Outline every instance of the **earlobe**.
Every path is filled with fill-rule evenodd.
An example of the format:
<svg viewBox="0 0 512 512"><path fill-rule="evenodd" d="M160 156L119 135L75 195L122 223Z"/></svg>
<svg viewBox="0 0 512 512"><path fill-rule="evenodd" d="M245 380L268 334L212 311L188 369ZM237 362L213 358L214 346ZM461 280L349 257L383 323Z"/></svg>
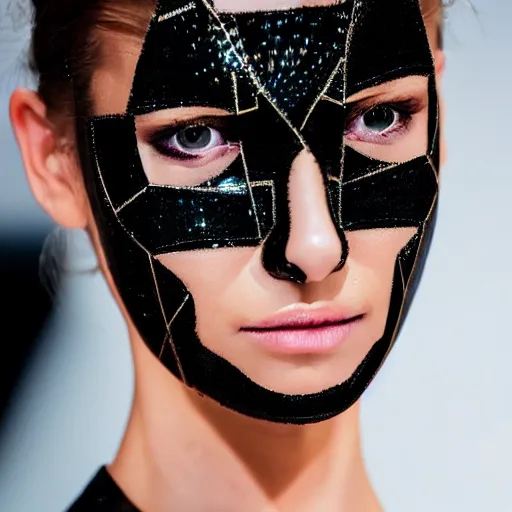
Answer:
<svg viewBox="0 0 512 512"><path fill-rule="evenodd" d="M79 177L79 170L71 150L64 145L62 138L47 117L47 109L37 93L24 89L17 89L12 95L10 103L10 116L13 129L19 145L29 184L36 199L53 220L64 227L74 229L84 228L87 224L87 202L84 190Z"/></svg>

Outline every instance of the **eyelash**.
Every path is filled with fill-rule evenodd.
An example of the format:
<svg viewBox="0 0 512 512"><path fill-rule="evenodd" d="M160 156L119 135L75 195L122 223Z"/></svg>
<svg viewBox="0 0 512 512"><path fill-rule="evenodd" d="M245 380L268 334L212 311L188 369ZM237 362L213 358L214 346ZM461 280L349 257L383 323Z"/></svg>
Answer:
<svg viewBox="0 0 512 512"><path fill-rule="evenodd" d="M403 100L385 103L380 103L361 105L356 104L349 110L349 114L347 118L347 125L345 131L345 138L351 140L369 143L380 144L390 143L389 138L395 135L397 136L406 132L415 114L419 112L422 108L419 101L415 98L411 98ZM372 133L369 129L363 137L350 135L350 128L359 120L363 120L364 116L378 108L389 108L395 115L395 122L398 126L392 128L386 129L379 133Z"/></svg>
<svg viewBox="0 0 512 512"><path fill-rule="evenodd" d="M184 161L191 161L203 159L213 152L221 149L227 150L238 147L237 142L231 142L232 139L236 141L236 137L228 137L228 134L231 130L228 121L221 118L213 118L210 120L204 120L192 122L189 124L181 124L167 127L158 131L150 137L149 143L163 156L177 160ZM224 142L201 153L197 153L182 151L169 145L169 142L181 132L192 128L207 128L216 134Z"/></svg>

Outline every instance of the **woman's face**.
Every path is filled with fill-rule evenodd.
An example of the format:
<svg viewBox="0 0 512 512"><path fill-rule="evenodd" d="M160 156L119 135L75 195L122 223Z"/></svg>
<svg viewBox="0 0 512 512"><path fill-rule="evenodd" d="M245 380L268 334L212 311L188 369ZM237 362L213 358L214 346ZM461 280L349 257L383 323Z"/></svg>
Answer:
<svg viewBox="0 0 512 512"><path fill-rule="evenodd" d="M152 25L141 55L140 42L119 35L106 37L102 62L92 79L93 129L88 150L100 179L92 180L93 209L111 208L112 220L103 225L105 214L95 212L109 264L129 315L151 349L180 378L228 406L254 416L285 421L313 421L342 411L361 395L391 348L403 315L408 286L422 251L423 236L433 211L437 193L437 106L426 34L417 35L418 7L413 0L390 1L385 14L390 31L404 29L404 34L390 34L389 48L377 51L387 41L361 42L374 32L372 21L383 14L374 0L356 14L352 3L297 11L305 3L288 0L252 0L246 8L240 0L219 0L207 15L225 24L203 33L201 16L192 14L203 6L200 2L186 2L170 11L160 10ZM265 411L265 397L285 402L303 396L318 400L349 381L358 391L349 398L340 395L335 406L305 409L301 419L285 411L281 419ZM140 313L145 278L159 311L144 314L164 316L165 334L151 340ZM135 154L148 182L120 200L116 199L136 164L115 149ZM132 119L133 137L121 138L115 124L102 129L99 123L113 118ZM215 361L207 390L193 377L194 368L208 371L212 357ZM232 79L233 108L226 107L220 82ZM229 396L230 386L247 395L244 408ZM241 11L283 11L236 15L228 27L226 12ZM116 169L118 185L106 177L108 162ZM399 4L408 4L411 18L398 11ZM200 47L215 43L216 56ZM207 350L193 353L191 346L198 343ZM251 401L252 385L261 398ZM223 42L211 42L216 30ZM326 20L319 30L314 18ZM121 262L129 243L135 245ZM213 389L225 378L221 392ZM333 2L320 1L307 4L327 5ZM238 75L245 64L250 73ZM118 220L122 229L108 227Z"/></svg>

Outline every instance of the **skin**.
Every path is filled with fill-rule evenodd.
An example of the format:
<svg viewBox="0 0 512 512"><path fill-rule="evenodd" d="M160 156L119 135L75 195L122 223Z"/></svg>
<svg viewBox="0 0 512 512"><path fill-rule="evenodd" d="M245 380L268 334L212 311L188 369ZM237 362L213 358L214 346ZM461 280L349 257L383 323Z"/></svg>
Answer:
<svg viewBox="0 0 512 512"><path fill-rule="evenodd" d="M102 270L127 321L134 358L136 384L132 415L119 452L109 471L139 509L157 512L167 510L206 510L239 511L241 502L248 512L355 511L375 512L381 510L365 471L359 438L359 404L328 422L300 427L266 423L236 414L185 388L149 352L125 311L108 270L83 185L71 132L65 124L56 125L36 93L18 88L11 98L10 114L26 168L27 177L36 199L56 222L66 228L86 228L96 248ZM379 230L349 233L350 255L342 272L330 274L339 259L341 247L328 211L320 170L310 152L303 151L292 164L289 184L291 219L291 232L285 256L304 271L308 281L301 286L273 279L262 267L260 248L170 254L162 256L160 261L180 277L193 293L197 308L199 338L209 348L230 361L261 385L287 394L310 393L322 390L348 378L382 333L388 310L393 266L397 254L415 232L411 229ZM328 353L287 356L264 349L239 330L241 326L251 325L277 311L298 303L328 303L350 314L364 314L343 345ZM91 85L95 114L124 112L141 42L128 36L105 34L105 44L110 49L96 69ZM407 159L424 152L426 142L420 114L415 119L417 130L388 146L347 138L347 143L360 151L383 160ZM166 172L158 173L157 159L145 142L144 130L160 122L156 114L137 121L139 146L145 166L156 174L148 176L153 183L171 179L174 186L191 174L178 165L166 163ZM307 5L301 1L251 0L249 8L259 10ZM349 101L364 101L369 98L389 101L389 85L360 92ZM439 79L445 64L442 52L435 48L435 23L428 25ZM425 89L420 82L409 79L393 86L393 93ZM241 0L222 0L217 7L227 10L244 10ZM164 112L164 116L213 114L198 106L190 112ZM315 5L329 2L306 2Z"/></svg>

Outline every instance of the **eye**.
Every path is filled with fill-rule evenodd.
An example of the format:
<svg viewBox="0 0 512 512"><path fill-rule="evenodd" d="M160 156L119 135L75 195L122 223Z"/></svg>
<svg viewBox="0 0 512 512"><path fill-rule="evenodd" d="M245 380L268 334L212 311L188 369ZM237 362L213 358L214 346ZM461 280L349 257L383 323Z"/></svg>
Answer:
<svg viewBox="0 0 512 512"><path fill-rule="evenodd" d="M411 118L411 112L406 108L401 109L390 105L382 104L371 108L363 112L349 116L349 123L346 129L345 134L346 139L351 140L372 143L388 144L392 142L394 138L406 130Z"/></svg>
<svg viewBox="0 0 512 512"><path fill-rule="evenodd" d="M221 111L210 114L211 109L199 107L189 108L185 107L178 109L169 109L135 117L138 149L146 176L151 184L155 185L185 187L202 185L209 187L208 182L224 173L238 157L241 152L241 135L238 116ZM189 114L200 114L193 117ZM208 115L201 115L204 111Z"/></svg>
<svg viewBox="0 0 512 512"><path fill-rule="evenodd" d="M211 151L218 148L228 146L229 144L218 130L208 126L202 125L192 125L184 127L173 133L161 134L154 141L154 145L158 151L167 156L182 159L201 158L207 155Z"/></svg>
<svg viewBox="0 0 512 512"><path fill-rule="evenodd" d="M393 126L399 117L398 113L390 107L385 105L383 106L378 106L365 113L362 117L362 123L367 130L377 133L381 133L393 127Z"/></svg>
<svg viewBox="0 0 512 512"><path fill-rule="evenodd" d="M206 126L191 126L180 130L171 140L180 151L193 153L207 150L214 146L219 142L224 142L219 133L211 128Z"/></svg>

